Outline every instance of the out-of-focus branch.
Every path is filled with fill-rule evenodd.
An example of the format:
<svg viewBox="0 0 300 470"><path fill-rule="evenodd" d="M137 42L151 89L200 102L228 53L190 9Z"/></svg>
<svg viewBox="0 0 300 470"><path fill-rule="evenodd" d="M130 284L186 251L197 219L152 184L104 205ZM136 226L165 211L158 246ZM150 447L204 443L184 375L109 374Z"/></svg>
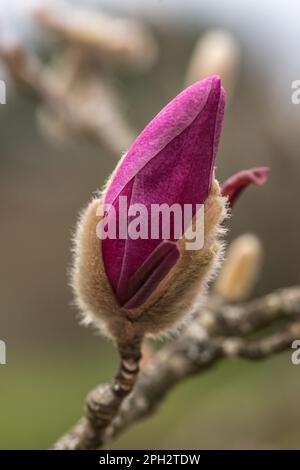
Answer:
<svg viewBox="0 0 300 470"><path fill-rule="evenodd" d="M157 353L141 373L132 394L125 400L115 418L107 429L102 442L107 443L137 421L153 413L167 394L175 385L193 375L204 372L207 368L212 368L219 359L230 357L241 357L251 360L258 360L289 349L294 339L300 338L300 288L296 287L288 289L280 290L260 299L244 304L233 306L226 306L218 299L212 300L200 310L186 329L181 333L179 338L167 345ZM57 449L75 449L80 447L82 433L86 426L86 420L84 417L74 429L55 444ZM242 336L257 330L279 318L293 319L287 326L255 340L242 338Z"/></svg>
<svg viewBox="0 0 300 470"><path fill-rule="evenodd" d="M23 91L28 92L35 97L42 106L53 118L54 122L63 124L74 136L85 136L101 145L106 145L118 158L122 152L126 151L134 138L134 134L128 126L119 111L113 91L105 81L95 77L94 82L90 81L88 87L82 88L82 95L76 95L66 91L65 84L57 75L45 70L39 60L19 46L1 47L0 54L16 84L20 86Z"/></svg>
<svg viewBox="0 0 300 470"><path fill-rule="evenodd" d="M294 322L286 328L281 331L258 340L247 341L240 338L229 338L221 341L221 345L223 356L232 357L230 356L245 358L251 360L257 360L266 358L274 354L290 349L293 341L300 338L300 319L299 321Z"/></svg>
<svg viewBox="0 0 300 470"><path fill-rule="evenodd" d="M278 290L263 297L244 304L230 305L221 305L215 307L214 302L218 305L219 299L211 300L212 304L208 303L204 310L204 314L200 316L199 320L209 331L215 335L231 335L244 336L253 333L262 328L266 327L280 318L289 320L300 313L300 288L297 286Z"/></svg>
<svg viewBox="0 0 300 470"><path fill-rule="evenodd" d="M125 117L120 104L121 100L114 86L112 64L121 63L128 65L135 70L144 69L152 65L157 55L156 43L152 35L144 25L134 20L111 17L100 12L72 7L55 5L55 7L41 7L33 12L34 17L41 27L54 35L60 42L59 48L54 48L49 63L45 64L32 52L26 51L21 44L0 44L0 57L6 65L14 81L24 91L34 95L38 103L37 114L39 123L44 133L54 141L60 143L82 136L104 146L118 158L127 150L135 138L136 134Z"/></svg>
<svg viewBox="0 0 300 470"><path fill-rule="evenodd" d="M65 6L61 8L46 6L36 8L33 15L41 27L54 34L57 38L71 46L82 47L87 53L93 53L106 59L112 62L120 62L140 68L150 67L155 60L157 55L157 45L150 31L142 24L135 19L113 17L104 13L98 9L92 10Z"/></svg>

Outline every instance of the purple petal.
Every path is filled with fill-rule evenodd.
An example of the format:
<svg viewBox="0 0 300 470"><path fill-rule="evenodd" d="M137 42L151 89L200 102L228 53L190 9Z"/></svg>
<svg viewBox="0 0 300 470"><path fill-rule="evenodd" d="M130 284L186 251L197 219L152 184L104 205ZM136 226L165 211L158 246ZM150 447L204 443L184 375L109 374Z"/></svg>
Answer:
<svg viewBox="0 0 300 470"><path fill-rule="evenodd" d="M192 204L194 216L197 204L202 204L206 199L210 189L215 158L219 141L224 111L224 94L219 77L214 76L193 85L182 92L161 111L145 128L124 157L105 195L105 203L112 204L118 215L120 196L127 196L128 205L143 204L149 211L145 221L150 229L151 222L150 213L152 204L168 204L169 207L176 203L183 207L184 204ZM104 263L107 275L121 305L133 305L128 301L135 295L131 288L129 294L129 281L162 242L162 237L155 239L149 239L103 240L102 247ZM144 293L143 302L152 291L148 286L148 291ZM148 282L145 278L143 286ZM170 240L176 239L171 235Z"/></svg>
<svg viewBox="0 0 300 470"><path fill-rule="evenodd" d="M258 185L262 185L266 183L270 169L267 167L258 167L247 170L243 170L232 176L223 183L221 190L222 195L228 197L229 206L232 207L239 196L244 190L248 186L252 183Z"/></svg>
<svg viewBox="0 0 300 470"><path fill-rule="evenodd" d="M128 293L129 301L124 306L128 309L136 308L143 304L145 301L151 294L176 263L180 256L180 252L175 242L163 241L151 254L144 263L129 280L128 285Z"/></svg>

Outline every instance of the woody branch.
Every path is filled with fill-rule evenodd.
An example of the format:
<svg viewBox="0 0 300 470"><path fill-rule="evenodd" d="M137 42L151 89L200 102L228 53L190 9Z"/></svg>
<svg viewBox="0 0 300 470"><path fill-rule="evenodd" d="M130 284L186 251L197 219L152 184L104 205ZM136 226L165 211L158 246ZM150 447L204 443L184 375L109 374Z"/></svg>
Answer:
<svg viewBox="0 0 300 470"><path fill-rule="evenodd" d="M26 50L22 43L4 40L0 45L0 58L6 66L15 84L24 92L34 97L37 102L38 121L44 133L57 142L65 141L69 137L83 136L106 148L116 157L125 152L135 137L136 132L128 123L122 109L122 100L112 83L110 71L114 63L124 63L135 71L151 66L156 57L156 44L151 34L144 25L132 20L112 18L98 11L94 12L73 8L61 8L41 7L32 15L41 28L54 36L61 44L59 52L55 50L48 65L44 63L34 51Z"/></svg>
<svg viewBox="0 0 300 470"><path fill-rule="evenodd" d="M214 367L218 361L232 357L241 357L248 360L254 361L266 358L283 351L289 350L294 339L300 338L300 287L294 287L276 291L264 297L247 303L236 305L225 305L217 296L212 296L206 305L204 305L178 339L167 345L158 352L140 374L132 394L127 397L121 406L119 411L107 428L101 439L101 444L107 443L113 440L120 434L140 420L156 412L157 408L171 390L176 385L194 375L202 373ZM82 449L83 436L87 433L94 416L89 415L89 422L85 416L72 430L56 443L55 449ZM287 320L287 325L279 328L272 333L255 340L244 338L249 334L263 330L265 326L275 324L278 318L283 318ZM95 391L103 389L99 386Z"/></svg>

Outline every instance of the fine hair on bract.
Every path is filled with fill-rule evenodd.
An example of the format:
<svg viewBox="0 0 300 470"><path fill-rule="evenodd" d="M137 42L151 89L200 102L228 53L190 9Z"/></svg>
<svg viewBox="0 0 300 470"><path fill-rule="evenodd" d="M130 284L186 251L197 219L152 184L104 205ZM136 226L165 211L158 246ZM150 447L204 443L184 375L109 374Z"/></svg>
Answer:
<svg viewBox="0 0 300 470"><path fill-rule="evenodd" d="M96 213L102 199L97 197L92 200L80 216L74 241L74 255L71 279L76 301L85 323L92 323L100 327L102 333L113 338L127 337L147 334L156 336L174 331L182 322L186 320L201 300L206 289L207 284L215 274L222 256L222 244L220 239L224 229L221 225L226 216L226 201L220 194L219 183L214 179L209 195L204 205L204 218L205 222L204 245L202 249L195 251L184 250L184 238L179 243L181 256L176 264L153 293L142 306L131 310L120 306L110 285L104 268L101 250L101 243L96 234L96 228L100 218Z"/></svg>

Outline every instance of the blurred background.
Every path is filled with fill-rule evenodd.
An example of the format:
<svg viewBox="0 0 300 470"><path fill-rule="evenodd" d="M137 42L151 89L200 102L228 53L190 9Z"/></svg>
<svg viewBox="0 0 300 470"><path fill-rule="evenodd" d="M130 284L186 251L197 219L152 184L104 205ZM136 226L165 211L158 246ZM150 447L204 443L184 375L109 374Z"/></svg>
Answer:
<svg viewBox="0 0 300 470"><path fill-rule="evenodd" d="M297 1L276 2L267 0L242 3L237 0L207 1L146 0L51 2L51 9L42 1L0 0L0 78L7 83L6 105L0 105L0 209L1 213L0 314L0 337L7 344L7 365L0 367L0 449L47 448L80 417L86 393L97 383L109 380L118 360L112 346L92 331L79 326L68 278L71 261L71 240L79 210L86 205L94 191L100 188L116 164L117 159L150 119L185 86L220 68L228 97L223 136L217 162L217 178L222 181L238 170L258 166L271 166L269 183L261 188L251 187L239 201L229 222L228 242L244 232L254 232L264 245L264 266L252 296L258 296L277 288L298 284L300 279L299 150L300 107L291 103L292 81L300 78L298 55L300 7ZM210 371L177 387L163 404L156 415L134 427L115 442L113 448L231 449L298 448L300 439L300 411L298 405L300 368L291 364L290 352L259 363L251 364L241 360L226 361Z"/></svg>

